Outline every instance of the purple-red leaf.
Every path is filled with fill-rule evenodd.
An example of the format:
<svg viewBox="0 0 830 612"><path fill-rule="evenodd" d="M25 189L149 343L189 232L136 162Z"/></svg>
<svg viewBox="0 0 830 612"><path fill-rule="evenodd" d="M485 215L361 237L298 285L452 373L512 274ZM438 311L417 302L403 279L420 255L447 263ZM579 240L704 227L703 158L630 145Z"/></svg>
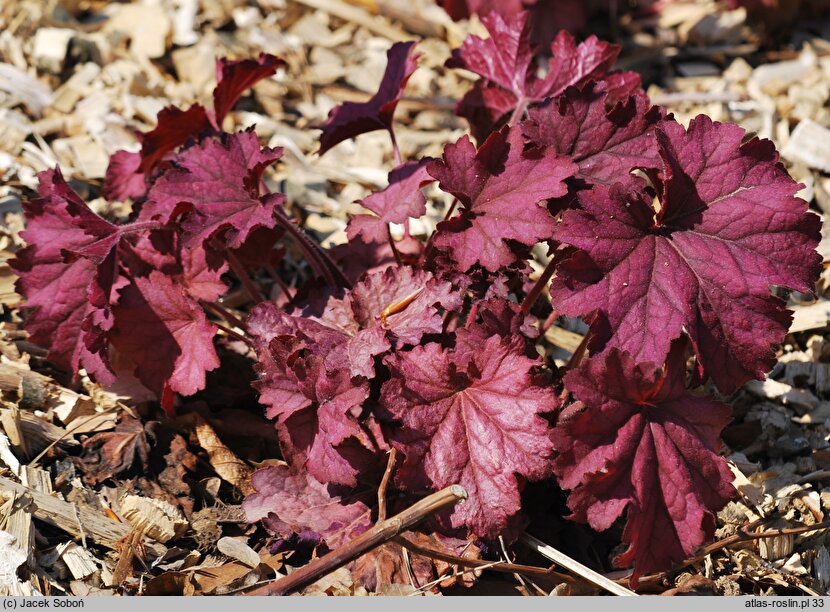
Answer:
<svg viewBox="0 0 830 612"><path fill-rule="evenodd" d="M442 332L443 312L460 310L462 297L449 283L436 279L428 272L405 267L391 267L381 272L370 274L342 298L329 300L318 320L333 329L340 330L347 339L344 346L351 376L374 377L373 358L391 349L419 343L424 334ZM327 357L330 368L335 359L342 363L343 357L335 353Z"/></svg>
<svg viewBox="0 0 830 612"><path fill-rule="evenodd" d="M214 91L214 109L210 112L197 103L185 110L170 105L158 113L156 126L152 131L138 135L142 145L139 154L120 151L112 156L106 175L103 191L105 197L112 199L136 198L146 193L145 178L163 158L190 140L196 140L203 132L221 130L221 122L236 103L243 92L260 80L272 75L285 62L271 55L261 54L257 60L230 61L218 58L216 67L217 77L217 86Z"/></svg>
<svg viewBox="0 0 830 612"><path fill-rule="evenodd" d="M665 179L658 213L652 205L654 195L635 179L609 188L598 186L579 195L580 210L568 210L553 237L581 250L560 266L551 290L554 305L565 314L580 317L598 309L600 317L593 326L607 346L630 352L636 361L661 363L666 357L671 341L685 332L692 340L702 367L723 392L729 392L750 379L760 377L775 364L771 345L783 340L791 319L783 301L769 293L771 284L809 292L820 270L821 257L814 251L818 243L820 221L795 194L799 188L781 165L771 142L755 139L740 145L745 130L700 116L692 121L687 131L675 122L665 122L656 130Z"/></svg>
<svg viewBox="0 0 830 612"><path fill-rule="evenodd" d="M256 60L248 59L232 61L225 58L219 58L216 62L216 73L217 85L213 93L213 108L216 128L221 130L223 120L234 107L243 93L261 80L274 75L277 69L285 65L284 60L269 54L261 53Z"/></svg>
<svg viewBox="0 0 830 612"><path fill-rule="evenodd" d="M597 4L607 10L608 0L595 1L585 0L438 0L438 4L443 7L452 19L456 21L469 18L473 14L483 17L491 12L496 12L506 19L514 17L526 9L530 12L530 22L534 29L532 41L544 45L549 44L560 30L575 31L582 29L585 25L587 16L597 9Z"/></svg>
<svg viewBox="0 0 830 612"><path fill-rule="evenodd" d="M340 142L368 132L382 129L391 130L394 112L408 80L417 67L418 54L412 54L416 43L412 42L400 42L393 44L387 53L388 63L377 93L365 103L346 102L332 109L321 134L319 155L322 155Z"/></svg>
<svg viewBox="0 0 830 612"><path fill-rule="evenodd" d="M654 132L662 113L657 107L652 107L647 97L641 91L610 109L606 84L590 83L581 89L568 88L562 96L529 110L529 118L521 124L521 128L526 137L537 146L551 148L559 154L568 156L580 167L576 175L591 184L599 183L609 185L627 178L633 168L661 168L661 163Z"/></svg>
<svg viewBox="0 0 830 612"><path fill-rule="evenodd" d="M26 326L33 342L49 349L49 358L59 365L77 372L81 367L102 383L109 384L115 379L108 361L106 335L113 325L112 306L117 299L117 291L124 282L119 276L117 248L122 238L147 226L143 224L117 226L96 215L71 188L57 169L43 172L39 177L39 197L24 204L28 225L22 236L29 244L11 263L19 278L16 289L27 298L26 306L35 309L28 316Z"/></svg>
<svg viewBox="0 0 830 612"><path fill-rule="evenodd" d="M524 141L518 128L505 128L490 136L477 152L468 136L446 147L442 159L429 163L429 173L439 181L441 189L457 197L463 206L460 216L440 224L433 243L438 247L448 250L462 272L477 264L493 272L514 262L516 258L506 241L511 240L530 246L550 236L555 223L553 218L539 202L566 194L567 188L564 180L576 172L577 166L566 158L559 157L554 150L524 150Z"/></svg>
<svg viewBox="0 0 830 612"><path fill-rule="evenodd" d="M403 224L411 218L418 218L426 214L426 198L420 189L434 180L427 171L427 165L432 159L426 158L419 161L408 162L396 168L389 173L389 185L381 191L374 193L359 202L360 204L378 216L361 214L352 218L347 229L350 240L361 234L368 241L387 242L390 223Z"/></svg>
<svg viewBox="0 0 830 612"><path fill-rule="evenodd" d="M229 248L240 248L250 233L258 227L273 228L276 223L275 210L285 200L282 194L260 194L260 180L264 169L282 156L282 149L261 148L256 135L252 130L233 134L225 134L218 140L207 140L178 154L174 160L174 167L165 172L154 184L141 211L141 219L158 219L166 223L181 216L183 247L190 248L200 246L219 233Z"/></svg>
<svg viewBox="0 0 830 612"><path fill-rule="evenodd" d="M510 519L520 511L520 477L535 480L549 476L553 449L548 422L540 415L552 412L558 404L552 389L535 386L531 379L531 370L537 362L513 351L509 344L494 336L481 345L479 353L463 359L433 343L405 352L398 352L385 359L393 378L383 386L381 400L385 408L404 424L393 436L393 444L407 456L398 473L400 483L415 490L428 486L440 488L457 483L465 487L471 497L452 511L452 526L467 526L480 536L494 538L507 528Z"/></svg>
<svg viewBox="0 0 830 612"><path fill-rule="evenodd" d="M261 379L254 385L260 392L260 402L268 406L267 417L276 419L285 455L297 469L306 469L320 481L355 486L357 474L364 469L374 447L374 442L359 422L363 402L369 397L369 389L365 381L353 382L345 363L344 334L309 319L287 315L270 302L264 302L254 309L248 321L249 332L254 341L258 357L257 371ZM332 363L332 355L341 357L340 362Z"/></svg>
<svg viewBox="0 0 830 612"><path fill-rule="evenodd" d="M287 466L274 466L257 470L252 477L252 484L257 492L248 496L242 504L248 522L262 521L269 530L285 538L293 534L312 533L325 541L329 548L334 549L358 534L372 526L371 510L366 503L366 494L348 495L314 479L306 472L293 470Z"/></svg>
<svg viewBox="0 0 830 612"><path fill-rule="evenodd" d="M623 539L630 546L614 561L620 566L634 565L633 586L644 572L670 569L671 564L693 556L699 546L713 537L716 514L735 494L732 475L726 461L718 455L720 432L730 419L730 407L706 397L693 396L685 388L685 361L682 354L672 360L664 374L651 363L637 365L629 355L612 350L608 355L590 359L578 370L569 372L565 377L565 385L580 401L567 407L561 414L554 432L555 445L561 451L554 464L561 487L572 490L568 503L576 519L587 522L598 531L608 529L625 511L627 515Z"/></svg>
<svg viewBox="0 0 830 612"><path fill-rule="evenodd" d="M553 41L551 48L553 55L546 78L538 78L533 51L529 39L528 13L504 16L494 11L482 19L490 34L487 40L470 35L459 49L455 50L447 66L463 68L474 72L482 77L460 102L456 112L469 120L475 136L479 141L508 121L511 115L518 120L529 104L560 95L570 86L579 85L604 77L611 69L619 53L619 47L600 41L593 35L578 46L573 37L565 31L560 32ZM631 76L626 81L629 85L640 80Z"/></svg>
<svg viewBox="0 0 830 612"><path fill-rule="evenodd" d="M121 291L121 298L114 310L116 322L111 339L118 350L128 356L136 366L135 376L146 386L162 397L167 389L189 396L205 387L205 373L219 367L219 360L212 340L218 328L208 322L201 306L184 292L183 287L164 273L153 271L148 276L134 279L132 283Z"/></svg>
<svg viewBox="0 0 830 612"><path fill-rule="evenodd" d="M145 174L139 170L142 160L140 153L121 150L112 155L108 166L102 191L104 196L110 200L123 200L140 196L146 193Z"/></svg>

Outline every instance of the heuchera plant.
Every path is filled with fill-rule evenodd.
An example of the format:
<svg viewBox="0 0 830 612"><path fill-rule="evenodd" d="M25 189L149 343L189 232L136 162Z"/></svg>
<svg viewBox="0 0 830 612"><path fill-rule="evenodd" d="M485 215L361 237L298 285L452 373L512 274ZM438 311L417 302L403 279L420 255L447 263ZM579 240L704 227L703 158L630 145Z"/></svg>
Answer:
<svg viewBox="0 0 830 612"><path fill-rule="evenodd" d="M743 129L698 116L686 128L648 101L635 74L612 72L618 48L592 38L578 45L566 32L556 38L547 61L531 49L526 13L485 16L491 39L469 38L449 61L482 76L459 106L480 144L466 137L446 146L441 159L400 160L392 126L393 112L417 60L414 43L395 44L379 91L368 103L337 106L322 130L321 151L376 128L390 131L398 160L386 188L362 200L367 212L350 219L347 243L328 252L302 231L284 208L285 196L268 191L262 175L282 152L261 147L254 132L225 133L221 124L244 90L282 65L277 58L218 63L214 108L164 109L154 130L141 136L141 152L114 155L104 190L113 198L133 197L135 211L128 223L113 223L94 214L55 168L40 175L39 197L27 203L26 247L13 263L29 310L26 322L32 341L48 348L52 362L106 384L133 374L173 413L175 394L190 395L205 387L205 373L220 366L217 342L243 341L256 360L256 389L278 431L285 466L258 471L244 509L280 537L309 538L335 547L372 525L372 495L392 446L404 456L394 476L398 492L417 495L458 482L470 497L431 526L451 549L468 535L486 541L519 533L524 483L553 478L568 492L572 517L602 531L624 516L626 549L615 563L634 567L632 585L646 572L668 569L713 536L716 512L735 494L719 437L730 413L710 392L728 393L769 370L792 317L770 286L809 292L819 272L819 217L809 212L769 141L746 138ZM539 357L543 331L564 315L583 318L590 331L565 368ZM456 199L432 236L414 235L408 222L427 213L424 188L432 183ZM279 275L279 247L292 241L310 264L306 287L290 291ZM541 241L549 246L550 260L540 277L530 279L529 250ZM246 314L221 303L233 282L245 289L253 305ZM254 274L264 268L272 276L267 286ZM394 239L390 224L403 225L404 237ZM540 296L549 286L552 308Z"/></svg>

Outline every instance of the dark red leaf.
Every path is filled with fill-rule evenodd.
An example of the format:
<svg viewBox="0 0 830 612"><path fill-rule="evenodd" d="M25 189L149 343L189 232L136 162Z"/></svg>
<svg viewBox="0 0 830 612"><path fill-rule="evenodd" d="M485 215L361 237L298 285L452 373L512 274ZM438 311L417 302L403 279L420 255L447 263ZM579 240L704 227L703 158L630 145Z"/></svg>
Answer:
<svg viewBox="0 0 830 612"><path fill-rule="evenodd" d="M258 227L251 232L241 247L232 251L234 255L246 270L257 270L266 266L277 267L285 252L284 247L275 248L276 244L285 236L285 230L281 227L274 228Z"/></svg>
<svg viewBox="0 0 830 612"><path fill-rule="evenodd" d="M532 41L547 46L561 29L573 32L584 28L588 16L597 9L596 4L606 9L609 0L603 0L599 3L583 0L438 0L438 4L443 7L453 20L467 19L474 14L481 17L495 11L505 19L514 17L527 8L530 13L530 23L533 27Z"/></svg>
<svg viewBox="0 0 830 612"><path fill-rule="evenodd" d="M519 120L529 104L560 95L570 86L578 86L603 77L609 73L619 53L620 47L603 42L592 36L578 45L569 33L562 31L555 38L551 47L553 55L545 78L538 78L533 52L529 39L528 13L504 16L494 11L481 19L491 35L486 39L470 35L460 48L456 49L447 65L473 71L482 77L458 104L457 114L468 119L476 137L480 141L512 117ZM631 75L623 82L629 86L640 81L633 73L625 73ZM618 80L617 87L623 84Z"/></svg>
<svg viewBox="0 0 830 612"><path fill-rule="evenodd" d="M547 76L536 83L533 91L536 100L561 95L569 86L581 86L592 80L603 78L610 73L620 52L620 47L600 40L595 36L590 36L581 43L577 44L573 36L565 31L561 31L554 40L551 47L553 55ZM628 82L634 81L639 85L639 77L634 73L623 73Z"/></svg>
<svg viewBox="0 0 830 612"><path fill-rule="evenodd" d="M200 246L219 234L230 248L240 248L253 230L259 227L273 228L276 223L275 210L285 200L282 194L260 194L260 180L264 169L282 156L282 149L261 148L255 133L251 130L232 134L223 134L219 140L206 140L183 151L174 158L174 167L165 172L154 184L141 211L141 219L158 219L166 223L182 216L182 243L185 248Z"/></svg>
<svg viewBox="0 0 830 612"><path fill-rule="evenodd" d="M428 486L438 489L455 483L463 485L471 497L452 511L452 526L467 526L479 536L493 538L500 534L520 509L520 477L535 480L549 476L553 449L548 423L541 415L552 412L558 404L553 390L533 385L530 372L537 362L514 352L507 343L494 335L481 345L479 352L463 359L433 343L405 352L398 352L385 358L393 376L382 388L381 401L385 408L404 425L393 434L393 444L407 456L397 475L402 484L415 490Z"/></svg>
<svg viewBox="0 0 830 612"><path fill-rule="evenodd" d="M262 52L256 60L248 59L232 61L225 58L219 58L216 62L216 73L217 85L213 93L213 108L216 128L220 130L224 119L235 106L243 93L261 80L274 75L277 69L285 65L283 59Z"/></svg>
<svg viewBox="0 0 830 612"><path fill-rule="evenodd" d="M260 402L268 406L267 417L277 419L281 442L289 450L284 454L297 469L306 469L320 481L355 486L357 474L364 469L374 447L374 442L359 422L363 402L368 398L369 390L365 381L353 382L346 363L347 354L343 349L346 335L307 318L289 316L270 302L263 302L253 310L248 322L249 333L254 340L258 358L256 369L260 379L254 386L260 391Z"/></svg>
<svg viewBox="0 0 830 612"><path fill-rule="evenodd" d="M554 430L555 444L560 453L554 464L560 484L571 491L568 503L576 519L587 522L597 530L606 530L626 511L626 524L622 539L630 546L614 561L621 567L635 564L632 585L636 587L638 576L651 571L669 569L672 564L694 555L698 547L713 537L715 526L715 515L735 494L732 474L726 462L718 453L720 432L730 419L730 407L709 398L692 395L685 388L685 360L682 353L673 359L664 374L651 363L637 365L629 355L612 350L605 356L590 359L578 370L569 372L565 377L565 385L580 401L564 409Z"/></svg>
<svg viewBox="0 0 830 612"><path fill-rule="evenodd" d="M342 298L329 300L318 320L330 328L340 330L346 339L344 347L351 376L375 377L373 358L393 348L418 344L425 333L441 333L444 312L460 310L462 297L449 283L436 279L429 272L396 266L367 276ZM328 364L334 364L332 357L343 359L338 355L329 355Z"/></svg>
<svg viewBox="0 0 830 612"><path fill-rule="evenodd" d="M117 247L123 237L147 227L145 223L116 226L95 214L64 180L59 169L43 171L39 177L39 197L26 203L27 228L21 235L30 245L19 252L11 264L18 275L17 290L27 298L26 306L34 309L27 318L26 326L33 342L49 349L49 358L59 365L77 372L81 367L103 384L111 384L115 377L109 365L105 335L113 326L112 306L117 299L117 291L125 282L119 275Z"/></svg>
<svg viewBox="0 0 830 612"><path fill-rule="evenodd" d="M179 234L168 228L143 234L119 251L121 262L132 277L147 277L154 270L164 273L190 297L211 302L216 300L227 291L227 286L222 279L229 267L223 256L211 249L200 247L186 248L182 246Z"/></svg>
<svg viewBox="0 0 830 612"><path fill-rule="evenodd" d="M319 155L322 155L340 142L365 133L381 129L391 130L394 112L408 80L417 67L418 54L412 54L416 43L412 41L394 43L387 53L388 63L378 91L369 101L361 103L353 102L346 102L332 109L321 134Z"/></svg>
<svg viewBox="0 0 830 612"><path fill-rule="evenodd" d="M201 105L195 104L185 111L173 106L164 107L158 114L156 127L151 131L142 135L141 162L138 170L145 174L156 165L162 158L182 145L189 139L195 138L203 131L212 127L207 111Z"/></svg>
<svg viewBox="0 0 830 612"><path fill-rule="evenodd" d="M634 168L661 168L661 163L654 132L662 113L657 107L652 107L647 97L640 92L610 108L606 84L590 83L581 89L568 88L562 96L529 110L529 118L520 125L526 137L537 146L550 147L559 154L568 156L580 166L576 176L592 184L598 183L608 185L626 179Z"/></svg>
<svg viewBox="0 0 830 612"><path fill-rule="evenodd" d="M336 261L346 277L352 283L357 282L367 274L381 271L399 265L388 239L380 240L366 240L359 234L351 238L346 244L338 245L331 250L332 258ZM395 242L396 250L404 262L415 265L424 249L423 242L411 236Z"/></svg>
<svg viewBox="0 0 830 612"><path fill-rule="evenodd" d="M506 241L511 240L530 246L551 235L555 223L553 217L539 203L565 194L567 190L564 180L576 172L577 166L552 150L524 150L524 139L517 128L504 128L490 136L477 152L468 136L445 148L443 158L428 165L429 173L439 181L441 189L457 197L463 206L461 216L439 224L434 246L449 250L462 272L477 264L493 272L517 260Z"/></svg>
<svg viewBox="0 0 830 612"><path fill-rule="evenodd" d="M285 62L271 55L261 54L257 60L230 61L225 59L217 59L217 86L214 92L214 109L210 112L197 103L185 110L170 105L158 113L156 126L152 131L138 135L142 145L139 155L121 150L111 157L102 193L107 197L113 199L137 198L146 192L145 177L163 158L190 140L196 140L203 132L221 130L221 122L236 103L243 92L260 80L272 75Z"/></svg>
<svg viewBox="0 0 830 612"><path fill-rule="evenodd" d="M659 212L652 207L653 195L640 182L632 181L609 188L598 186L579 195L580 210L567 210L554 238L581 250L560 266L551 290L554 306L566 315L581 316L599 310L595 330L606 329L607 346L630 352L637 362L663 362L672 340L685 332L692 340L702 366L723 392L730 392L751 378L761 377L775 362L770 346L783 340L791 318L782 300L770 294L770 284L810 292L820 269L821 258L815 251L819 238L820 218L808 212L806 202L793 196L800 187L788 176L771 142L755 139L741 145L744 130L699 116L691 122L688 131L675 122L665 122L656 130L665 180Z"/></svg>
<svg viewBox="0 0 830 612"><path fill-rule="evenodd" d="M367 505L368 498L365 493L351 494L330 485L321 483L313 478L306 472L293 470L287 466L274 466L257 470L252 477L252 484L257 492L248 496L242 504L248 522L262 521L269 530L285 538L294 533L314 532L333 550L372 526L371 508Z"/></svg>
<svg viewBox="0 0 830 612"><path fill-rule="evenodd" d="M388 240L389 223L404 224L411 218L418 218L426 214L426 198L420 189L434 180L427 171L427 165L432 158L426 158L419 161L409 162L392 170L389 174L389 186L383 190L375 193L360 201L360 204L377 215L357 215L350 220L347 230L350 240L361 234L367 241L384 242Z"/></svg>
<svg viewBox="0 0 830 612"><path fill-rule="evenodd" d="M104 197L110 200L125 200L129 198L137 198L146 192L145 174L139 170L142 161L141 154L122 150L112 154L107 170L102 191Z"/></svg>
<svg viewBox="0 0 830 612"><path fill-rule="evenodd" d="M229 286L221 280L222 275L228 271L229 267L225 259L214 251L199 247L194 248L181 248L179 256L182 268L181 273L174 276L174 281L182 286L186 293L193 298L210 302L216 301L227 292Z"/></svg>
<svg viewBox="0 0 830 612"><path fill-rule="evenodd" d="M146 277L137 278L122 291L118 305L114 308L116 324L112 334L112 342L119 351L124 353L136 364L136 377L162 399L166 389L185 395L191 395L205 387L205 373L220 365L213 343L216 327L208 322L199 304L186 294L183 287L161 272L153 271Z"/></svg>
<svg viewBox="0 0 830 612"><path fill-rule="evenodd" d="M476 316L471 316L466 323L465 327L456 331L456 353L461 357L474 355L480 351L482 346L490 337L495 335L504 339L518 352L524 352L527 348L527 340L538 337L538 331L533 325L534 318L521 311L520 305L501 297L491 297L477 302Z"/></svg>

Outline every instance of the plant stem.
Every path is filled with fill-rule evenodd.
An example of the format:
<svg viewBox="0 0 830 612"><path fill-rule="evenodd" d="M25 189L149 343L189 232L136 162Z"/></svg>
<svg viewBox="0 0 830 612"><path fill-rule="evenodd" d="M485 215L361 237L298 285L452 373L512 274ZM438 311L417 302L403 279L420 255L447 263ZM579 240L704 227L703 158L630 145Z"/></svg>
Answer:
<svg viewBox="0 0 830 612"><path fill-rule="evenodd" d="M423 261L426 262L434 249L434 238L437 232L437 228L432 234L429 239L423 253L422 258ZM458 198L454 198L454 199L450 206L445 214L443 221L447 221L451 216L455 210L459 202Z"/></svg>
<svg viewBox="0 0 830 612"><path fill-rule="evenodd" d="M572 572L615 595L622 596L637 596L636 593L618 584L595 571L587 567L561 552L529 534L525 533L521 538L522 542L542 556L566 568Z"/></svg>
<svg viewBox="0 0 830 612"><path fill-rule="evenodd" d="M587 347L591 335L588 331L572 355L566 366L565 370L570 370L580 365L587 351Z"/></svg>
<svg viewBox="0 0 830 612"><path fill-rule="evenodd" d="M248 338L239 333L223 324L216 322L212 324L217 326L220 330L224 332L229 336L237 340L244 342L249 347L253 348L253 342Z"/></svg>
<svg viewBox="0 0 830 612"><path fill-rule="evenodd" d="M284 595L313 583L321 577L343 566L395 537L430 516L467 499L467 492L459 485L453 485L428 496L402 512L381 522L341 547L317 559L268 585L256 589L247 595Z"/></svg>
<svg viewBox="0 0 830 612"><path fill-rule="evenodd" d="M401 256L395 244L391 231L391 227L387 223L387 237L396 262L399 266L403 264L402 263Z"/></svg>
<svg viewBox="0 0 830 612"><path fill-rule="evenodd" d="M554 309L543 323L540 330L541 334L544 335L556 322L560 316L558 312Z"/></svg>
<svg viewBox="0 0 830 612"><path fill-rule="evenodd" d="M511 116L508 125L513 126L521 119L527 107L528 101L522 97L519 101Z"/></svg>
<svg viewBox="0 0 830 612"><path fill-rule="evenodd" d="M126 234L140 232L138 231L161 229L165 227L165 225L158 221L145 221L143 222L136 222L122 227L122 234Z"/></svg>
<svg viewBox="0 0 830 612"><path fill-rule="evenodd" d="M435 559L463 567L482 568L505 573L517 573L531 575L557 577L569 583L575 580L571 577L545 568L509 563L504 563L490 567L490 562L478 559L469 559L445 553L441 551L413 543L402 534L393 538L394 542L416 554L429 558Z"/></svg>
<svg viewBox="0 0 830 612"><path fill-rule="evenodd" d="M227 321L229 323L247 332L247 328L244 322L218 302L210 302L202 301L201 305L205 308L212 311L213 313Z"/></svg>
<svg viewBox="0 0 830 612"><path fill-rule="evenodd" d="M555 254L550 260L542 273L521 304L521 311L526 314L529 313L538 298L546 287L548 282L552 277L559 262L559 258Z"/></svg>
<svg viewBox="0 0 830 612"><path fill-rule="evenodd" d="M305 254L312 268L317 275L323 277L331 286L342 286L347 288L351 286L343 273L331 259L322 247L313 240L299 227L288 218L283 211L278 209L276 216L278 223L293 237Z"/></svg>
<svg viewBox="0 0 830 612"><path fill-rule="evenodd" d="M228 250L226 253L228 261L232 270L239 279L253 301L259 303L265 301L265 298L250 278L244 267L232 251Z"/></svg>
<svg viewBox="0 0 830 612"><path fill-rule="evenodd" d="M399 147L396 136L393 129L390 125L389 132L393 149L393 153L396 167L402 165L402 159Z"/></svg>
<svg viewBox="0 0 830 612"><path fill-rule="evenodd" d="M386 519L387 504L386 501L386 494L389 482L397 460L397 449L393 447L390 450L386 468L379 486L378 493L378 524Z"/></svg>
<svg viewBox="0 0 830 612"><path fill-rule="evenodd" d="M266 264L265 268L269 275L271 277L275 284L277 284L288 299L293 299L293 295L289 286L285 282L279 275L277 271L272 264Z"/></svg>

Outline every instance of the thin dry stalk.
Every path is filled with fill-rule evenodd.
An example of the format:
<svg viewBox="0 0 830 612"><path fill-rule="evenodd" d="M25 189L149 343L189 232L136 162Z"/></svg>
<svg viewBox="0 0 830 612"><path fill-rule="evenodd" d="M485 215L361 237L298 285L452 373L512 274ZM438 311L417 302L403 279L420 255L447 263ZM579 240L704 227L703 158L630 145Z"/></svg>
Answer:
<svg viewBox="0 0 830 612"><path fill-rule="evenodd" d="M531 535L524 533L521 538L524 543L543 556L587 580L599 587L613 594L621 596L637 596L636 593L620 585L599 573L594 571Z"/></svg>
<svg viewBox="0 0 830 612"><path fill-rule="evenodd" d="M389 453L387 465L378 489L378 524L386 519L387 508L386 497L389 482L395 466L397 458L397 450L393 447Z"/></svg>
<svg viewBox="0 0 830 612"><path fill-rule="evenodd" d="M432 515L467 499L467 492L459 485L453 485L428 496L402 512L376 525L345 545L315 560L303 567L272 583L248 593L248 595L284 595L313 583L321 577L343 566L388 541Z"/></svg>
<svg viewBox="0 0 830 612"><path fill-rule="evenodd" d="M552 570L538 567L504 562L493 567L492 562L476 559L470 559L457 556L411 542L405 536L401 535L394 538L393 541L412 552L425 557L464 567L469 567L475 569L488 569L503 573L514 573L532 576L542 576L558 578L567 583L574 583L574 578L558 573Z"/></svg>

